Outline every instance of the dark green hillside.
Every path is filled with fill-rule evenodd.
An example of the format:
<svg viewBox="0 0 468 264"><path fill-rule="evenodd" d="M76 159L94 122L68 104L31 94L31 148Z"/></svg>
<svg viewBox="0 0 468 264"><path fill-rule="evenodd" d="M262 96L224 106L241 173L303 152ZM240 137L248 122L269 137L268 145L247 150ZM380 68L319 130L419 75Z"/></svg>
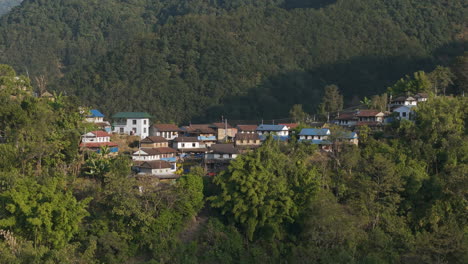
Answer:
<svg viewBox="0 0 468 264"><path fill-rule="evenodd" d="M272 0L256 1L145 1L141 0L125 1L108 0L98 1L74 1L29 0L20 8L2 18L0 26L0 61L11 64L20 72L28 71L31 76L46 76L50 88L76 94L88 104L98 107L108 114L122 110L135 110L148 111L162 121L181 121L218 118L222 114L231 118L283 118L294 103L302 103L307 111L315 111L325 85L337 84L348 99L379 93L407 73L419 70L430 70L437 64L447 64L467 47L463 34L466 24L464 1L371 0L325 1Z"/></svg>

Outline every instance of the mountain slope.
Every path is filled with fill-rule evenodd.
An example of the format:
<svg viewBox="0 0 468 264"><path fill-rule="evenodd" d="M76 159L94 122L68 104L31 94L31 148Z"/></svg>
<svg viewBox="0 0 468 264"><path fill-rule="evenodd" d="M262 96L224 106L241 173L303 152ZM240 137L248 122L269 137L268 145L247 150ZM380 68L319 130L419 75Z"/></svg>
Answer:
<svg viewBox="0 0 468 264"><path fill-rule="evenodd" d="M0 59L22 71L27 70L33 76L46 75L51 88L76 94L86 103L100 108L107 113L123 110L149 111L161 121L179 121L215 119L223 114L229 118L271 118L284 117L292 104L303 103L307 112L315 109L325 85L336 82L347 98L381 92L403 75L412 71L431 68L436 63L445 62L465 49L466 42L461 34L465 28L465 1L457 0L448 2L407 0L291 1L209 1L121 1L115 0L93 1L37 1L27 0L20 9L4 17L0 24Z"/></svg>

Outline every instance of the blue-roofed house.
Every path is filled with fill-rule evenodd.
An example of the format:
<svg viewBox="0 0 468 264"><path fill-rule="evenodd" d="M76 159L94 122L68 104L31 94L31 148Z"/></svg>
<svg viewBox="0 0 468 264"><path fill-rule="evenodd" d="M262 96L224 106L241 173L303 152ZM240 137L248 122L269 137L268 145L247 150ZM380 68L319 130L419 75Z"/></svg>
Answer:
<svg viewBox="0 0 468 264"><path fill-rule="evenodd" d="M100 111L96 109L92 109L86 117L86 122L93 123L101 129L109 133L111 132L111 126L109 122L108 121L104 121L104 117L106 117Z"/></svg>
<svg viewBox="0 0 468 264"><path fill-rule="evenodd" d="M285 125L269 125L261 124L263 125L259 125L256 130L259 135L275 134L276 135L282 137L289 136L289 130L287 126Z"/></svg>
<svg viewBox="0 0 468 264"><path fill-rule="evenodd" d="M343 141L348 142L357 146L359 141L358 134L355 132L345 131L347 132L342 132L339 136L339 138Z"/></svg>
<svg viewBox="0 0 468 264"><path fill-rule="evenodd" d="M86 117L86 121L91 123L95 123L104 122L104 120L103 120L105 116L98 110L97 109L93 109L91 110L90 110L88 115Z"/></svg>
<svg viewBox="0 0 468 264"><path fill-rule="evenodd" d="M299 140L326 140L331 133L329 129L325 128L318 129L316 128L303 128L299 134Z"/></svg>

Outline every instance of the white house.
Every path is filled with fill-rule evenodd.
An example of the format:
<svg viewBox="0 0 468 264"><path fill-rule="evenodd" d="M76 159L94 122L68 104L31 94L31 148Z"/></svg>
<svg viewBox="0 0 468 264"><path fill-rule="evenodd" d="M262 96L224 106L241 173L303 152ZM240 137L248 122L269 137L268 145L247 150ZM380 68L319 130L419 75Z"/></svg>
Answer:
<svg viewBox="0 0 468 264"><path fill-rule="evenodd" d="M104 131L92 131L82 135L82 143L87 143L106 142L110 142L110 134Z"/></svg>
<svg viewBox="0 0 468 264"><path fill-rule="evenodd" d="M312 128L303 128L299 134L299 139L302 140L326 140L330 134L330 130L325 128L320 129Z"/></svg>
<svg viewBox="0 0 468 264"><path fill-rule="evenodd" d="M177 136L178 138L179 134L182 130L177 126L173 124L154 124L150 129L150 135L153 136L159 136L163 137L168 140L174 140Z"/></svg>
<svg viewBox="0 0 468 264"><path fill-rule="evenodd" d="M177 137L176 139L175 137L173 144L173 148L174 148L181 152L206 152L207 150L205 145L201 144L201 141L196 137Z"/></svg>
<svg viewBox="0 0 468 264"><path fill-rule="evenodd" d="M334 123L338 125L343 126L351 127L357 125L358 119L357 115L356 117L356 112L348 112L346 113L342 113L337 116L334 121Z"/></svg>
<svg viewBox="0 0 468 264"><path fill-rule="evenodd" d="M413 106L417 105L418 101L418 100L413 97L409 96L401 96L396 98L390 101L392 106L401 105L413 105Z"/></svg>
<svg viewBox="0 0 468 264"><path fill-rule="evenodd" d="M225 160L231 160L237 158L237 157L239 153L237 149L235 148L233 144L215 144L210 147L210 152L209 152L205 154L205 160L218 160L216 159Z"/></svg>
<svg viewBox="0 0 468 264"><path fill-rule="evenodd" d="M289 134L289 130L287 126L285 125L267 125L261 124L263 125L259 125L256 130L259 135L275 134L278 136L288 136Z"/></svg>
<svg viewBox="0 0 468 264"><path fill-rule="evenodd" d="M148 113L140 112L119 112L112 117L114 121L113 126L113 132L115 133L132 135L136 135L142 137L140 138L145 138L149 136L149 122L151 117Z"/></svg>
<svg viewBox="0 0 468 264"><path fill-rule="evenodd" d="M145 174L155 176L161 179L166 179L177 178L179 177L175 173L177 169L176 164L172 164L166 161L158 160L154 161L146 161L137 166L136 167L138 171L138 174Z"/></svg>
<svg viewBox="0 0 468 264"><path fill-rule="evenodd" d="M176 162L176 150L173 149L168 147L161 147L159 148L141 148L137 151L132 154L132 160L137 161L145 161L164 160L170 162Z"/></svg>
<svg viewBox="0 0 468 264"><path fill-rule="evenodd" d="M110 152L111 153L116 154L118 151L118 144L115 143L110 141L110 134L104 131L92 131L83 135L81 140L80 147L84 149L88 149L96 152L100 152L102 146L103 147L108 147Z"/></svg>
<svg viewBox="0 0 468 264"><path fill-rule="evenodd" d="M411 109L415 106L411 105L407 105L409 106L400 106L393 109L394 114L395 113L398 113L398 116L400 120L411 120L414 113L415 112Z"/></svg>

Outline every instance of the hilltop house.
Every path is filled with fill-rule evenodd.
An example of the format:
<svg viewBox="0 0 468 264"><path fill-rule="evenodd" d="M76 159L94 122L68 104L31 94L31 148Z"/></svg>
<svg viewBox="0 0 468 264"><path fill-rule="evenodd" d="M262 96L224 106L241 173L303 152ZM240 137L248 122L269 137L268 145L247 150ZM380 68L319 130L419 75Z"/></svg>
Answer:
<svg viewBox="0 0 468 264"><path fill-rule="evenodd" d="M414 105L403 105L393 108L392 111L393 113L397 113L398 115L398 119L403 120L412 120L414 113L415 112L411 109L414 108Z"/></svg>
<svg viewBox="0 0 468 264"><path fill-rule="evenodd" d="M110 133L112 131L110 123L106 121L104 121L104 117L105 117L100 111L96 109L92 109L86 117L85 121L89 123L93 123L101 129L105 131Z"/></svg>
<svg viewBox="0 0 468 264"><path fill-rule="evenodd" d="M83 135L81 140L80 147L84 149L88 149L99 153L102 146L103 147L109 147L110 154L111 153L117 153L118 151L118 146L115 142L110 142L110 134L104 131L92 131Z"/></svg>
<svg viewBox="0 0 468 264"><path fill-rule="evenodd" d="M205 153L207 150L205 145L199 144L202 142L196 137L178 137L174 140L173 144L173 148L180 152L187 153Z"/></svg>
<svg viewBox="0 0 468 264"><path fill-rule="evenodd" d="M154 176L160 179L176 179L180 176L175 174L177 169L176 164L172 164L166 161L160 160L155 160L153 161L146 161L136 166L135 166L137 171L140 175L144 174Z"/></svg>
<svg viewBox="0 0 468 264"><path fill-rule="evenodd" d="M299 140L326 140L330 134L331 134L329 129L324 128L320 129L312 128L303 128L299 134Z"/></svg>
<svg viewBox="0 0 468 264"><path fill-rule="evenodd" d="M145 148L151 148L168 147L168 140L163 137L159 136L149 136L140 141L140 147Z"/></svg>
<svg viewBox="0 0 468 264"><path fill-rule="evenodd" d="M263 135L274 134L281 137L287 137L289 134L289 130L287 126L283 125L267 125L261 124L263 125L259 125L256 130L259 135Z"/></svg>
<svg viewBox="0 0 468 264"><path fill-rule="evenodd" d="M234 128L226 122L222 123L213 123L210 127L214 129L216 132L216 136L218 141L225 141L232 140L235 136L237 133L237 128Z"/></svg>
<svg viewBox="0 0 468 264"><path fill-rule="evenodd" d="M231 161L237 157L239 153L237 149L235 148L233 144L215 144L210 147L210 151L206 153L204 159L205 166L209 172L218 172L224 169L228 166Z"/></svg>
<svg viewBox="0 0 468 264"><path fill-rule="evenodd" d="M357 124L358 126L363 125L374 126L382 124L384 120L385 115L382 111L375 110L369 109L371 110L358 110L356 114L356 116L358 120Z"/></svg>
<svg viewBox="0 0 468 264"><path fill-rule="evenodd" d="M335 124L342 126L352 127L356 125L357 125L358 119L355 112L345 112L347 113L342 113L337 116L334 121Z"/></svg>
<svg viewBox="0 0 468 264"><path fill-rule="evenodd" d="M149 134L149 120L151 117L148 113L140 112L119 112L112 117L114 121L112 125L113 125L113 132L115 133L133 135L139 136L142 138L146 138Z"/></svg>
<svg viewBox="0 0 468 264"><path fill-rule="evenodd" d="M178 137L180 132L182 132L182 130L177 126L173 124L154 124L150 129L150 135L153 136L159 136L163 137L168 140L173 140L177 137Z"/></svg>
<svg viewBox="0 0 468 264"><path fill-rule="evenodd" d="M257 134L238 133L235 137L234 140L234 142L237 147L248 146L257 146L261 145L261 141L259 135Z"/></svg>
<svg viewBox="0 0 468 264"><path fill-rule="evenodd" d="M257 133L257 125L237 125L236 127L238 131L237 130L237 134L241 133L244 134L252 134Z"/></svg>
<svg viewBox="0 0 468 264"><path fill-rule="evenodd" d="M393 106L409 105L413 105L413 106L417 105L418 100L413 97L409 96L399 96L398 98L392 99L390 105Z"/></svg>
<svg viewBox="0 0 468 264"><path fill-rule="evenodd" d="M217 139L216 135L216 131L212 128L211 128L209 124L191 124L190 126L186 126L182 127L183 132L184 130L184 135L187 137L195 137L200 141L206 146L211 146L211 145L216 143Z"/></svg>
<svg viewBox="0 0 468 264"><path fill-rule="evenodd" d="M137 161L144 161L163 160L174 163L177 161L176 156L176 150L173 149L168 147L162 147L158 148L141 148L137 151L132 154L132 160Z"/></svg>

